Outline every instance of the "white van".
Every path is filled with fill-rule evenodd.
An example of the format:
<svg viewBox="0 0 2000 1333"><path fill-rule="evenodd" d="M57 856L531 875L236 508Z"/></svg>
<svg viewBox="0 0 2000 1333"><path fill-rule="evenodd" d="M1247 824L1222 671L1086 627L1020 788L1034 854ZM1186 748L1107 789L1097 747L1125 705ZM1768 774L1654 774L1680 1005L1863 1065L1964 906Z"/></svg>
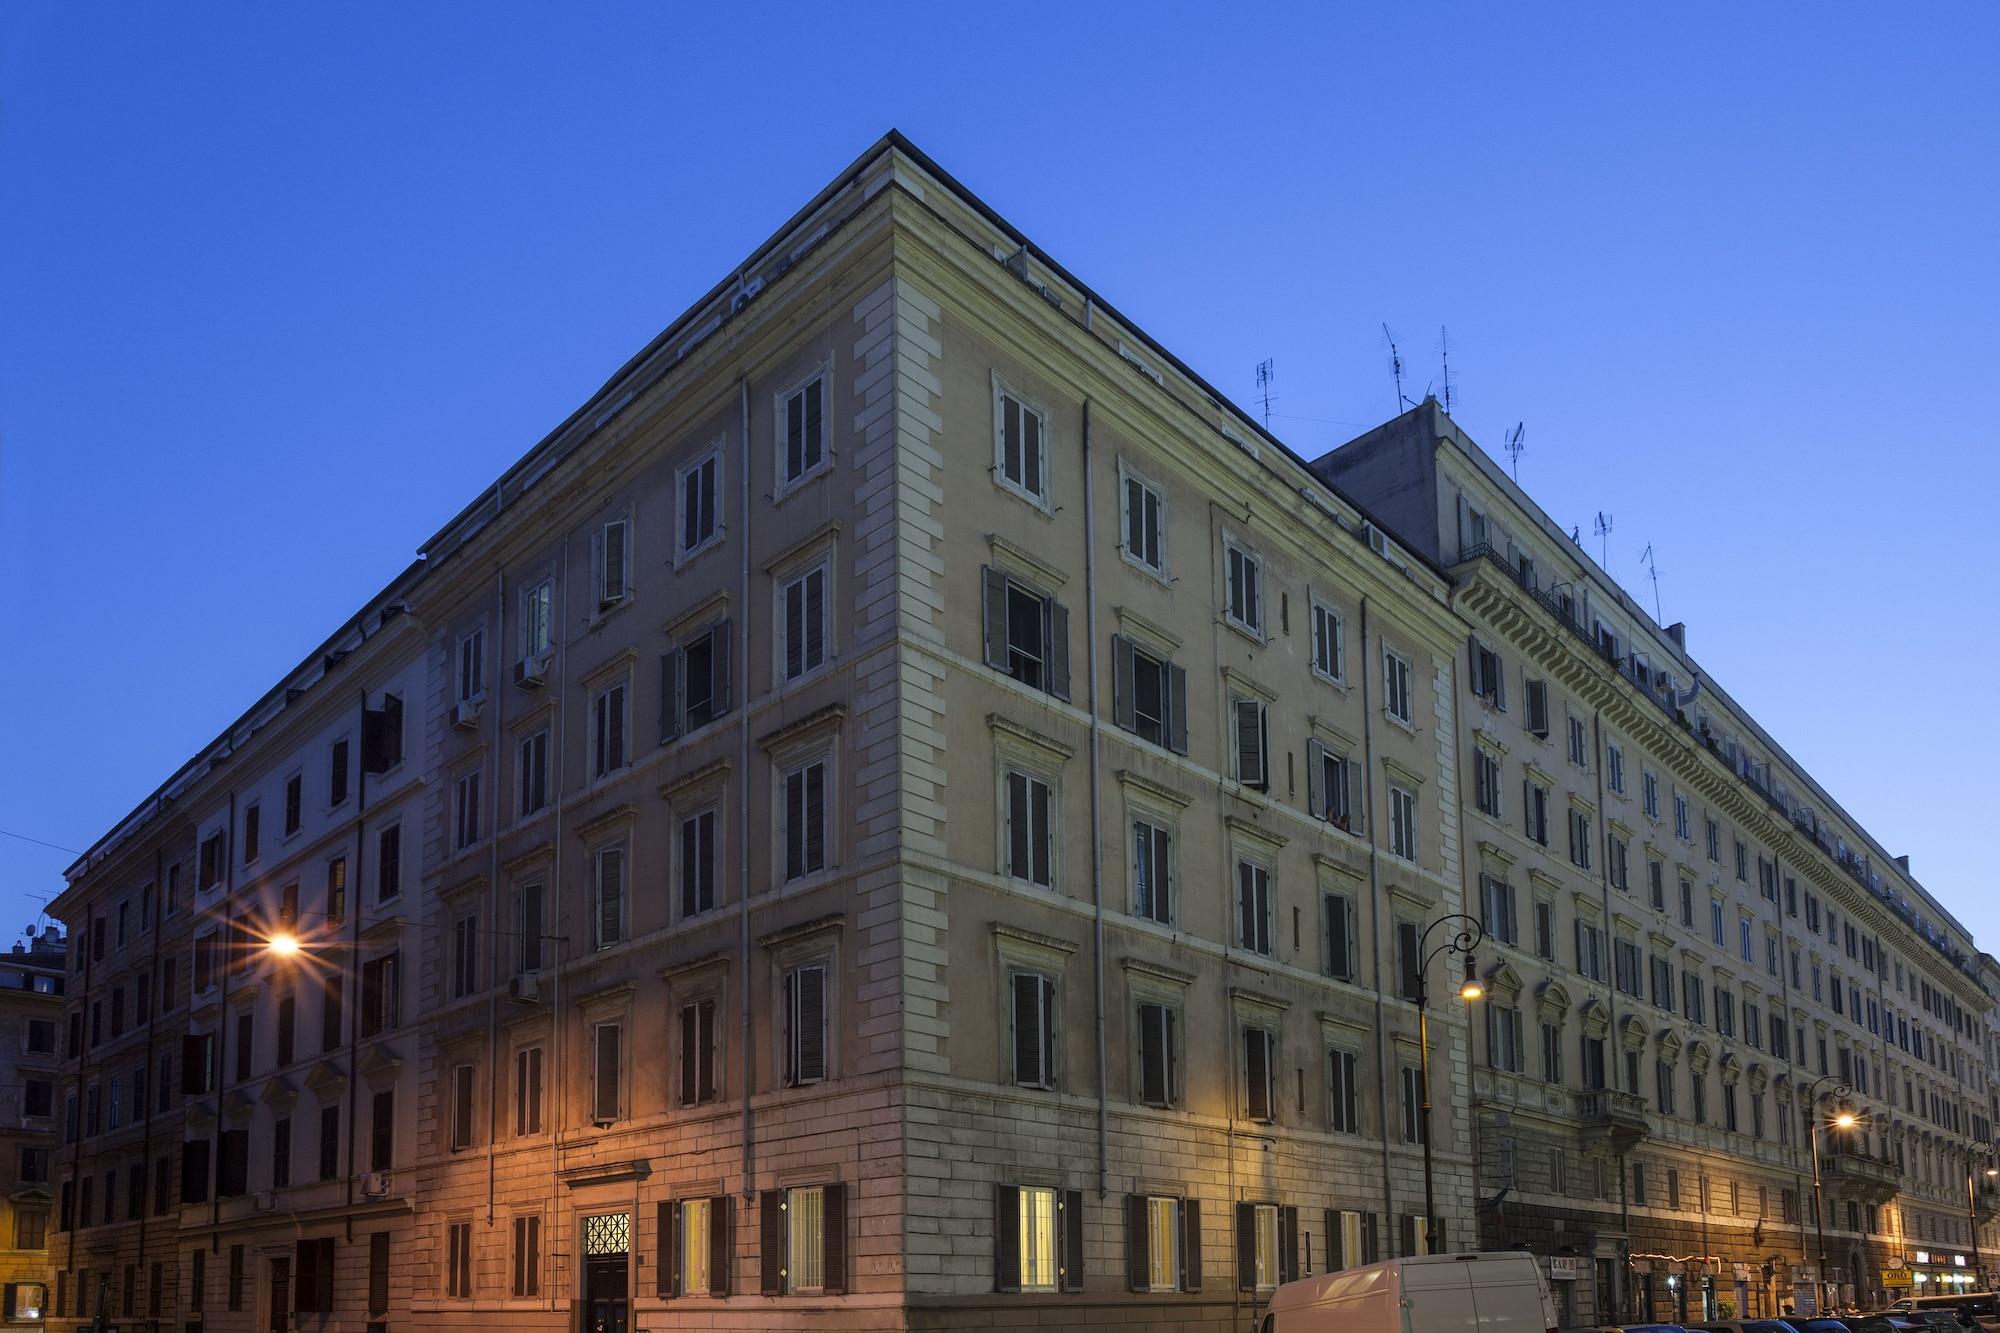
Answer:
<svg viewBox="0 0 2000 1333"><path fill-rule="evenodd" d="M1523 1251L1410 1257L1314 1276L1281 1285L1274 1292L1257 1333L1555 1333L1556 1318L1546 1282L1533 1256Z"/></svg>

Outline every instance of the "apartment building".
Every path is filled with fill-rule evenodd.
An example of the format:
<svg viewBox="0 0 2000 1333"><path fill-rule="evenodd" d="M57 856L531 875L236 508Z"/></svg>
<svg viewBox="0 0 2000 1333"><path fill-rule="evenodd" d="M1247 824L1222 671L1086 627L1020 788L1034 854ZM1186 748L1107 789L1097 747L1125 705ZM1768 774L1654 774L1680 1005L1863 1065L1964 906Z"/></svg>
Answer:
<svg viewBox="0 0 2000 1333"><path fill-rule="evenodd" d="M38 1325L46 1315L49 1278L48 1231L53 1198L50 1189L59 1071L58 1035L62 1018L66 953L59 928L47 926L13 947L0 966L0 1322L10 1325Z"/></svg>
<svg viewBox="0 0 2000 1333"><path fill-rule="evenodd" d="M1575 1319L1716 1317L1720 1301L1742 1316L1768 1314L1812 1291L1822 1247L1813 1205L1812 1132L1819 1127L1828 1298L1860 1302L1986 1285L1981 1259L1993 1256L1993 962L1911 874L1909 860L1885 852L1689 655L1684 625L1658 626L1430 400L1319 459L1314 466L1452 576L1454 605L1466 627L1459 695L1463 863L1489 939L1486 1006L1472 1081L1482 1246L1525 1246L1548 1256L1558 1296ZM1851 1129L1831 1123L1843 1108L1859 1118Z"/></svg>
<svg viewBox="0 0 2000 1333"><path fill-rule="evenodd" d="M980 1328L1026 1320L1069 1326L1141 1303L1175 1326L1240 1327L1282 1279L1472 1236L1471 1034L1450 953L1432 960L1430 1198L1414 1003L1425 927L1465 908L1459 834L1459 627L1443 569L1401 543L898 136L875 146L423 547L421 560L75 866L56 912L104 950L76 955L66 1090L97 1107L65 1145L57 1323L115 1316L214 1329L423 1326ZM97 1030L119 987L159 1002Z"/></svg>

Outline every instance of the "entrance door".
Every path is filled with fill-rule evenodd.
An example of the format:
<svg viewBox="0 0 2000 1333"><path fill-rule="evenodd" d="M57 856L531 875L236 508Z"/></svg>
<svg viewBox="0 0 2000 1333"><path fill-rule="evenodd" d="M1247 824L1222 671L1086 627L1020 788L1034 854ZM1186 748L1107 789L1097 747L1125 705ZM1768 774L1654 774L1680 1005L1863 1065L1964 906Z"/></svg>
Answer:
<svg viewBox="0 0 2000 1333"><path fill-rule="evenodd" d="M583 1217L584 1281L583 1326L579 1333L628 1333L630 1238L630 1214L617 1213Z"/></svg>
<svg viewBox="0 0 2000 1333"><path fill-rule="evenodd" d="M290 1259L285 1257L274 1257L269 1260L269 1304L268 1333L286 1333L290 1325Z"/></svg>

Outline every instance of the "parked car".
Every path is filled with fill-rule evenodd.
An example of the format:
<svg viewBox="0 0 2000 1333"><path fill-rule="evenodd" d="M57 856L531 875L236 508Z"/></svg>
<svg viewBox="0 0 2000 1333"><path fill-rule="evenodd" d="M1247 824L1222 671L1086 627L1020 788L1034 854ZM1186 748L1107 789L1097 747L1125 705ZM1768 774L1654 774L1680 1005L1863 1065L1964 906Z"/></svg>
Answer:
<svg viewBox="0 0 2000 1333"><path fill-rule="evenodd" d="M1950 1294L1904 1298L1890 1304L1888 1313L1907 1316L1930 1311L1950 1312L1962 1327L1971 1327L1978 1319L1990 1319L2000 1315L2000 1301L1992 1292L1962 1292Z"/></svg>
<svg viewBox="0 0 2000 1333"><path fill-rule="evenodd" d="M1692 1322L1686 1326L1690 1333L1800 1333L1794 1323L1783 1319L1748 1319L1719 1321L1697 1324Z"/></svg>
<svg viewBox="0 0 2000 1333"><path fill-rule="evenodd" d="M1851 1333L1937 1333L1927 1325L1913 1320L1905 1313L1882 1313L1839 1317L1838 1322L1847 1326Z"/></svg>
<svg viewBox="0 0 2000 1333"><path fill-rule="evenodd" d="M1921 1326L1927 1325L1943 1333L1958 1333L1972 1322L1954 1308L1920 1308L1900 1313L1896 1316Z"/></svg>
<svg viewBox="0 0 2000 1333"><path fill-rule="evenodd" d="M1545 1280L1534 1257L1525 1252L1434 1255L1404 1258L1314 1276L1281 1285L1273 1293L1258 1333L1556 1333L1555 1312Z"/></svg>

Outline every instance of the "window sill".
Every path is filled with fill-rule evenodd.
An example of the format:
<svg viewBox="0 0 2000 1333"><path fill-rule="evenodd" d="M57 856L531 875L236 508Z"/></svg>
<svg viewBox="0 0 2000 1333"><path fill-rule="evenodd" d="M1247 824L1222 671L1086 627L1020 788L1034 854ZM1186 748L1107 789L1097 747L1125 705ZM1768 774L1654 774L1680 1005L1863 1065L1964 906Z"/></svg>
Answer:
<svg viewBox="0 0 2000 1333"><path fill-rule="evenodd" d="M678 551L673 563L673 567L677 573L686 571L711 552L722 549L726 535L726 528L719 526L715 532L693 548Z"/></svg>
<svg viewBox="0 0 2000 1333"><path fill-rule="evenodd" d="M996 488L1027 505L1043 518L1053 521L1055 517L1054 508L1046 495L1038 496L1022 485L1017 484L1006 478L1004 473L997 467L990 467L989 473Z"/></svg>
<svg viewBox="0 0 2000 1333"><path fill-rule="evenodd" d="M1259 630L1225 612L1222 623L1229 629L1259 646L1265 646L1268 642L1267 637Z"/></svg>
<svg viewBox="0 0 2000 1333"><path fill-rule="evenodd" d="M825 449L819 462L793 479L779 481L771 497L771 504L774 509L781 507L795 495L831 474L835 458L835 451L830 447Z"/></svg>
<svg viewBox="0 0 2000 1333"><path fill-rule="evenodd" d="M1121 558L1124 563L1155 581L1165 588L1171 589L1177 580L1163 566L1157 568L1146 563L1132 553L1130 548L1125 542L1120 542L1117 547Z"/></svg>
<svg viewBox="0 0 2000 1333"><path fill-rule="evenodd" d="M1419 730L1413 720L1403 718L1385 709L1383 716L1386 721L1413 736L1419 735Z"/></svg>

